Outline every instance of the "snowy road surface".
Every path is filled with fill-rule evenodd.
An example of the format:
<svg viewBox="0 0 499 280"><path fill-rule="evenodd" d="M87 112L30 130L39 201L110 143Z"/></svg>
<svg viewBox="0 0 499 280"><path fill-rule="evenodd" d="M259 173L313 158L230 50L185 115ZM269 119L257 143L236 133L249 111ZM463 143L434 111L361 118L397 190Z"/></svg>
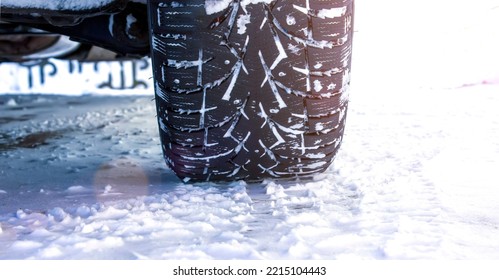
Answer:
<svg viewBox="0 0 499 280"><path fill-rule="evenodd" d="M183 184L162 163L152 96L138 97L0 95L0 259L359 259L499 259L499 109L499 60L498 1L461 1L442 20L447 0L428 8L429 1L403 5L394 0L376 1L358 0L357 19L350 105L344 142L332 168L309 181L216 184Z"/></svg>

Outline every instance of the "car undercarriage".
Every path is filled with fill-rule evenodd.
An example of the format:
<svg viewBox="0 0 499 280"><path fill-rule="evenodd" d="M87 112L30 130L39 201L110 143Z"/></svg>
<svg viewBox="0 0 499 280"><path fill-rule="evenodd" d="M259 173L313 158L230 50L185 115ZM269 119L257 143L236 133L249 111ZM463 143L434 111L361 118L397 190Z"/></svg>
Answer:
<svg viewBox="0 0 499 280"><path fill-rule="evenodd" d="M150 53L147 10L146 1L109 0L93 1L82 1L96 4L85 6L78 1L66 1L62 0L41 2L37 1L26 2L20 1L0 1L1 8L0 23L0 38L15 43L17 39L21 46L26 45L27 41L21 41L22 36L33 35L38 36L56 34L68 36L72 40L97 46L110 50L122 55L146 56ZM43 4L49 2L53 5ZM77 3L71 6L72 2Z"/></svg>

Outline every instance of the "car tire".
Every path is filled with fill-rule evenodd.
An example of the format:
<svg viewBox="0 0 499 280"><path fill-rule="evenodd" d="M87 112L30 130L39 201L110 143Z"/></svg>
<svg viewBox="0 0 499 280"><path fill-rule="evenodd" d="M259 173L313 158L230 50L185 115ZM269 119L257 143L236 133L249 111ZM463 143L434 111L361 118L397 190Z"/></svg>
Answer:
<svg viewBox="0 0 499 280"><path fill-rule="evenodd" d="M284 178L307 177L325 170L332 162L340 146L344 132L348 102L352 46L354 0L229 0L225 1L205 0L179 1L149 0L149 7L152 55L158 121L163 152L167 164L183 181L230 181L235 180L260 181L266 178Z"/></svg>

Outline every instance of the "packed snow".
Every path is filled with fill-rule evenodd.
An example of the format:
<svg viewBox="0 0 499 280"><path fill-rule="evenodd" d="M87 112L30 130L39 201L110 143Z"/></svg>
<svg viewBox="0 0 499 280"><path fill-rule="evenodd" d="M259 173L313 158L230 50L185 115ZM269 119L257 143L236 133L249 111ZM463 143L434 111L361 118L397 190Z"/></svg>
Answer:
<svg viewBox="0 0 499 280"><path fill-rule="evenodd" d="M256 184L242 182L184 184L162 162L152 93L136 96L85 95L79 96L49 95L0 95L0 259L455 259L499 259L499 68L499 1L420 1L408 3L394 0L373 1L357 0L357 9L350 100L345 138L333 165L326 172L306 181L281 181L269 180ZM0 81L14 78L1 76Z"/></svg>
<svg viewBox="0 0 499 280"><path fill-rule="evenodd" d="M0 3L2 6L10 8L31 8L35 9L56 10L86 10L93 9L105 6L111 4L114 0L49 0L51 1L43 0L1 0Z"/></svg>
<svg viewBox="0 0 499 280"><path fill-rule="evenodd" d="M234 1L232 0L205 0L205 10L208 15L214 14L222 11L228 8ZM245 9L248 5L261 4L261 3L268 4L272 2L274 0L241 0L238 4Z"/></svg>

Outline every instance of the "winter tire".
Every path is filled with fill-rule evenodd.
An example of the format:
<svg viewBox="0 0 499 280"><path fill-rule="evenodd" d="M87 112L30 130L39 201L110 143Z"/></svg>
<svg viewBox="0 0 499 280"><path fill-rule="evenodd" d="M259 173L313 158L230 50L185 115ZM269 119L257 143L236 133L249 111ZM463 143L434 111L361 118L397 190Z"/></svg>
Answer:
<svg viewBox="0 0 499 280"><path fill-rule="evenodd" d="M235 180L259 181L268 178L304 177L323 171L330 165L338 150L343 137L348 101L352 45L354 0L201 0L179 1L151 0L149 6L151 25L151 41L158 120L164 156L169 167L184 181Z"/></svg>

